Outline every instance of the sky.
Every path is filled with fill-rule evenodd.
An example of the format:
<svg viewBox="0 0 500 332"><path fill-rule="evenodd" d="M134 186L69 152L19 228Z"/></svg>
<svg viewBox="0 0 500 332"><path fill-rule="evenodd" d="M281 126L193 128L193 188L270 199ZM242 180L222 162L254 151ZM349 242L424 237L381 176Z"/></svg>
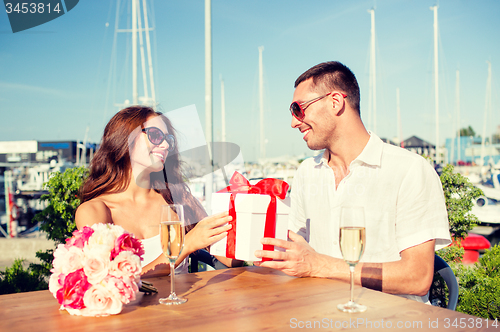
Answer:
<svg viewBox="0 0 500 332"><path fill-rule="evenodd" d="M400 92L401 129L403 140L415 135L432 143L436 143L436 118L433 67L433 12L429 9L436 4L436 0L363 0L341 1L256 0L248 1L212 0L213 123L214 141L221 141L221 76L224 80L227 141L238 144L246 162L259 158L259 47L263 46L264 103L266 148L266 157L312 155L298 130L290 128L291 118L288 108L292 100L294 80L309 68L321 62L334 60L342 62L354 72L361 88L361 117L368 128L370 36L370 9L375 8L377 95L376 127L370 127L379 137L392 138L398 136L396 89ZM86 0L55 20L24 31L13 33L6 12L0 10L0 141L35 140L41 141L84 140L99 143L106 123L126 99L132 100L131 66L126 34L120 33L113 48L117 0ZM478 134L495 132L500 122L499 78L500 74L500 0L442 0L438 4L439 38L439 143L454 135L455 128L471 126ZM154 73L158 108L165 113L194 105L205 131L205 1L148 0L154 14L152 40ZM488 60L492 67L491 112L486 112ZM129 1L122 0L118 27L126 28ZM456 71L460 72L459 89L460 116L457 115Z"/></svg>

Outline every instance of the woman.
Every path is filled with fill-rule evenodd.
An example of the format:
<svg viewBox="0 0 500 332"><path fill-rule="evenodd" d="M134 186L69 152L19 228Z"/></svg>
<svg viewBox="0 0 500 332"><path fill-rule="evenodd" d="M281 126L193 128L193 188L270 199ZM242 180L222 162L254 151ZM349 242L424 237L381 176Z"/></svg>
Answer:
<svg viewBox="0 0 500 332"><path fill-rule="evenodd" d="M75 221L78 228L98 223L110 223L121 226L142 241L145 248L143 267L143 274L153 275L170 273L167 258L162 254L159 233L160 205L176 203L183 204L186 223L186 232L184 248L176 263L176 273L187 273L187 257L194 251L207 247L226 236L231 226L225 224L232 219L227 212L208 217L201 205L191 194L188 187L183 181L178 151L175 141L175 132L169 120L161 114L148 107L132 106L120 111L110 120L105 129L101 144L90 165L90 173L80 190L81 204L76 212ZM231 260L220 256L220 261L226 265L231 266Z"/></svg>

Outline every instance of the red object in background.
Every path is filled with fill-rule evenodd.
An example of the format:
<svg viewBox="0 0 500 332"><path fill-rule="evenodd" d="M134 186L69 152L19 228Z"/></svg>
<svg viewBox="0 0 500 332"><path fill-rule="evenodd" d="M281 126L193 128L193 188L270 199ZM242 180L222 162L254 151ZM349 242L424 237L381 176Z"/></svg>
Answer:
<svg viewBox="0 0 500 332"><path fill-rule="evenodd" d="M9 235L12 239L13 238L17 236L16 231L16 225L15 221L16 221L18 216L18 212L17 207L14 202L14 197L13 193L9 190L8 194L9 212L10 216L9 221Z"/></svg>
<svg viewBox="0 0 500 332"><path fill-rule="evenodd" d="M461 242L461 246L464 248L465 252L461 263L468 264L472 264L478 261L479 255L479 250L483 250L488 249L492 246L490 243L484 236L472 233L469 233L467 237ZM456 245L456 242L454 240L453 245Z"/></svg>

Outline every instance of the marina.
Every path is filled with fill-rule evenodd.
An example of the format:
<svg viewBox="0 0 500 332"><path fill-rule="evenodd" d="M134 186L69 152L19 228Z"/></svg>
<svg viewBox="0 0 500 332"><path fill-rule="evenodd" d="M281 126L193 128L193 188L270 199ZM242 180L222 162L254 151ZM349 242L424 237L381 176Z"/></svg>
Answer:
<svg viewBox="0 0 500 332"><path fill-rule="evenodd" d="M190 118L205 145L194 149L184 148L183 154L189 174L187 178L192 193L208 210L210 206L210 195L228 185L228 179L234 171L239 171L253 184L266 177L281 179L292 185L294 174L302 160L307 157L305 153L288 155L270 154L269 144L270 130L269 111L273 104L266 95L267 74L269 61L264 46L257 46L255 56L257 83L255 98L258 106L253 119L259 119L252 138L254 158L243 159L243 155L248 156L247 142L236 144L228 142L235 131L230 129L229 120L233 111L229 102L231 92L228 85L229 75L219 75L220 87L220 105L214 107L213 65L211 5L209 0L205 5L205 130L197 114ZM497 234L500 227L500 198L499 169L495 168L500 161L500 144L494 140L499 134L491 133L492 113L492 63L488 60L482 135L475 137L458 134L462 124L460 120L460 73L456 71L455 98L455 108L453 112L453 132L457 136L448 138L444 145L439 144L443 135L440 117L440 96L444 94L439 84L441 71L439 58L443 52L439 47L439 27L438 14L439 6L434 5L429 8L429 29L432 25L432 64L433 106L427 105L434 113L435 144L414 134L404 140L402 128L404 124L400 94L402 89L397 88L397 120L392 131L395 137L384 139L388 143L398 145L432 160L438 169L447 162L456 165L456 171L465 176L485 193L474 202L473 212L482 221L476 232L489 238L492 243L497 243ZM5 237L28 236L37 230L37 225L32 222L32 217L46 206L39 198L46 192L44 186L53 172L63 172L68 168L88 165L99 145L88 142L89 125L87 125L84 139L80 141L0 141L0 235ZM155 58L157 25L154 2L133 0L122 1L116 0L109 10L115 18L111 25L107 22L106 27L113 30L113 36L103 118L128 105L139 104L156 106L161 104L162 97L158 90L159 66ZM379 14L381 10L374 6L368 10L369 31L368 56L367 109L365 119L367 128L377 133L383 128L380 107L382 86L379 54L377 50L382 42L377 38L380 21ZM237 148L236 156L227 157L212 154L217 143L224 145L234 144ZM194 140L190 137L188 141L188 145Z"/></svg>
<svg viewBox="0 0 500 332"><path fill-rule="evenodd" d="M235 172L242 174L234 183L233 192L255 189L251 194L268 193L278 187L276 178L290 184L281 187L280 198L285 200L306 181L293 181L302 162L326 149L345 158L360 152L361 138L372 132L386 142L422 156L442 178L449 224L441 200L438 180L430 167L424 180L418 182L418 172L427 168L422 159L402 169L404 153L391 147L386 150L403 153L386 180L361 178L359 187L372 186L374 194L357 197L342 193L334 158L327 160L336 176L323 202L306 195L294 200L306 229L304 237L315 250L335 265L338 255L329 253L337 239L316 248L315 235L324 218L328 231L318 233L323 239L343 232L327 223L337 206L365 204L366 233L359 229L360 260L385 266L374 288L360 277L350 299L369 308L358 317L393 325L412 318L434 328L429 320L465 319L480 330L499 316L498 271L490 264L498 259L500 238L500 96L497 83L500 43L494 32L499 30L500 3L490 0L471 3L448 0L320 2L198 0L183 2L148 0L114 0L93 2L62 0L62 15L19 33L7 25L21 12L13 10L0 24L0 105L3 110L0 130L0 283L10 278L12 285L28 285L16 271L19 258L27 272L46 279L49 264L29 266L39 262L34 253L55 248L41 228L53 230L51 236L73 223L78 184L84 171L94 159L91 186L106 189L93 191L85 200L110 193L114 203L128 213L114 212L111 221L148 241L146 222L154 221L154 207L165 203L155 192L139 189L121 169L109 171L111 165L126 165L126 142L133 165L139 152L130 131L135 128L148 146L168 143L168 148L148 151L152 160L168 161L168 153L181 156L183 174L175 167L165 167L161 178L161 163L146 166L145 174L154 168L160 182L144 177L147 188L184 183L208 213L229 209L231 227L217 255L228 258L245 239L261 239L261 234L245 229L242 211L236 212L236 195L222 194ZM345 319L334 307L348 299L347 276L308 274L319 278L294 278L252 262L261 254L251 247L250 258L240 258L244 266L219 271L224 261L213 264L216 271L201 272L217 259L195 252L184 260L191 273L175 277L187 305L159 309L156 294L139 294L121 315L106 318L103 325L92 319L76 319L59 310L59 291L54 302L54 289L66 283L64 273L50 280L52 290L2 296L6 326L16 329L35 327L37 319L22 320L26 308L34 308L47 330L79 330L107 325L125 330L147 324L152 330L202 328L219 331L227 310L226 330L289 329L316 322L317 315ZM394 222L398 248L436 227L436 246L446 242L448 235L466 251L462 260L456 259L456 246L436 252L429 306L385 293L406 294L425 293L432 274L430 241L406 247L385 261L381 255L369 260L374 244L382 254L384 244L392 242L392 234L372 240L375 229L383 235L387 213ZM322 85L304 85L298 76L313 65L331 61L339 61L355 74L356 87L336 85L344 79ZM285 213L273 205L255 204L243 213L251 214L252 228L265 218L265 237L286 238L286 221L277 226ZM138 104L162 113L172 124L145 125L155 115L134 123L132 116L110 131L104 127L121 110ZM472 200L472 211L464 216L463 188L475 192L449 171L448 164L483 193ZM397 191L396 215L373 201L390 202L378 186ZM165 295L169 285L166 276L145 276ZM105 160L93 157L106 136L113 144L102 143L108 153ZM191 242L202 232L187 235L183 254L194 248ZM293 257L289 252L267 265L274 268ZM479 224L468 232L464 231L471 215L478 217ZM346 183L354 178L353 164L345 163ZM58 197L51 206L44 198L55 186ZM406 231L400 224L416 229L402 240L398 237ZM427 245L426 255L411 255ZM96 170L104 164L109 168L105 175ZM182 239L178 229L169 241ZM382 166L359 158L368 167ZM217 207L221 196L231 200ZM331 101L341 106L332 114ZM435 194L423 199L418 191ZM59 265L54 261L51 273L55 275ZM404 172L403 185L395 185ZM173 208L181 219L183 209ZM381 281L391 280L391 290ZM167 173L174 169L176 182ZM170 203L169 193L159 192ZM448 290L437 279L443 276ZM53 260L49 252L42 261ZM448 188L459 189L449 196ZM317 220L310 211L321 213ZM53 188L45 186L52 178ZM58 177L67 170L68 177ZM462 241L455 234L466 236Z"/></svg>

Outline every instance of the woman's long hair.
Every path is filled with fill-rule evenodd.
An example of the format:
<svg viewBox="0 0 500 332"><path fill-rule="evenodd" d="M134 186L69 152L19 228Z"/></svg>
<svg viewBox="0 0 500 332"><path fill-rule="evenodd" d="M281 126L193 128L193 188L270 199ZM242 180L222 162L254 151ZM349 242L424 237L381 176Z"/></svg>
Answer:
<svg viewBox="0 0 500 332"><path fill-rule="evenodd" d="M131 106L120 111L112 117L106 126L99 148L96 152L90 164L90 174L81 187L79 194L80 202L83 203L104 194L110 194L124 191L132 179L132 174L129 150L129 137L132 132L143 125L150 116L160 116L166 125L169 133L175 136L176 132L168 118L149 107L139 106ZM177 203L184 205L185 217L188 231L193 228L196 223L205 217L206 213L197 199L193 197L188 186L183 179L182 169L177 144L173 151L169 152L168 156L165 162L163 171L151 173L151 184L153 189L162 195L166 203L170 204Z"/></svg>

